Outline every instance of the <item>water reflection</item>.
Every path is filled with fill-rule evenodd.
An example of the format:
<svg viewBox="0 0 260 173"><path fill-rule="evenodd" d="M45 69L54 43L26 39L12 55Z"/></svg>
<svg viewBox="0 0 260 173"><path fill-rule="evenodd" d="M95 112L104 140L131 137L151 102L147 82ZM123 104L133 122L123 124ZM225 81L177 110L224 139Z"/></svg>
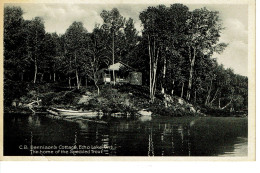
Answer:
<svg viewBox="0 0 260 173"><path fill-rule="evenodd" d="M159 118L143 122L138 120L134 121L128 121L124 120L116 122L111 122L106 125L81 121L73 122L67 122L60 120L55 120L39 115L10 115L4 116L4 155L31 155L33 150L20 150L19 145L78 145L101 147L100 151L91 153L76 153L74 152L70 155L93 155L126 156L247 156L247 150L248 146L247 137L247 118L163 118Z"/></svg>
<svg viewBox="0 0 260 173"><path fill-rule="evenodd" d="M34 126L39 127L41 124L39 117L40 116L31 115L29 116L28 117L28 123L30 126Z"/></svg>
<svg viewBox="0 0 260 173"><path fill-rule="evenodd" d="M85 123L82 121L77 121L78 125L79 125L80 129L84 129L85 131L89 128L88 127L87 123Z"/></svg>
<svg viewBox="0 0 260 173"><path fill-rule="evenodd" d="M238 137L236 140L235 145L234 143L234 148L233 148L230 150L225 151L224 153L219 155L220 156L238 156L242 157L243 156L247 156L248 152L248 139L243 137Z"/></svg>
<svg viewBox="0 0 260 173"><path fill-rule="evenodd" d="M148 156L154 156L154 149L153 142L153 138L152 129L149 135L148 149Z"/></svg>
<svg viewBox="0 0 260 173"><path fill-rule="evenodd" d="M33 148L33 133L31 131L30 135L31 133L30 138L31 136L30 141L30 155L33 155L33 151L34 153Z"/></svg>

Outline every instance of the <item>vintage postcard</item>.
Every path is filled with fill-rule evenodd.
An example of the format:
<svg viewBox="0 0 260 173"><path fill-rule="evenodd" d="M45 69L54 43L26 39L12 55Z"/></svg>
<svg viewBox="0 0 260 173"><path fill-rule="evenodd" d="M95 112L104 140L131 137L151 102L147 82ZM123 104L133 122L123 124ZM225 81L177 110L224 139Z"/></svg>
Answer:
<svg viewBox="0 0 260 173"><path fill-rule="evenodd" d="M99 1L90 0L58 1L39 0L9 1L1 2L1 94L1 107L0 160L28 160L44 160L88 161L95 160L134 161L144 160L153 161L172 161L176 160L187 161L255 161L255 5L255 0L204 0L193 0L174 1L168 0L150 1L146 0L134 1L127 0Z"/></svg>

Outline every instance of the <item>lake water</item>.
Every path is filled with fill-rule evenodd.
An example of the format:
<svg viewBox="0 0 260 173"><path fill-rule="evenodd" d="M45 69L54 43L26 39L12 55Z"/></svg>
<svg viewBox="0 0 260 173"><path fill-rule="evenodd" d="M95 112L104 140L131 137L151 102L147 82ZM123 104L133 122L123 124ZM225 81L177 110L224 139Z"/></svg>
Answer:
<svg viewBox="0 0 260 173"><path fill-rule="evenodd" d="M53 156L225 156L247 156L248 152L248 118L220 117L182 117L178 118L164 117L153 117L152 120L122 120L112 121L107 124L100 124L92 122L70 122L48 118L41 114L37 115L13 114L4 114L4 156L29 156L33 155L38 156L44 155Z"/></svg>

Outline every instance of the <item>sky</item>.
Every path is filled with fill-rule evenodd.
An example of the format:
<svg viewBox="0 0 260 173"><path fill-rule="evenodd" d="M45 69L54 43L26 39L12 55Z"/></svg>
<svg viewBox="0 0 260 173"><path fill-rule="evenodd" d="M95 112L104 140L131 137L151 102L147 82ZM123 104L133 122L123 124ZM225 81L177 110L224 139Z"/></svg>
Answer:
<svg viewBox="0 0 260 173"><path fill-rule="evenodd" d="M75 21L82 21L85 27L90 33L96 24L102 24L103 20L100 16L101 10L110 10L114 7L118 9L121 15L127 18L132 17L134 20L136 29L141 33L142 27L139 18L139 14L149 6L158 6L151 4L56 4L40 3L36 4L25 3L21 4L13 4L10 6L20 6L24 12L23 18L27 20L30 20L37 16L44 18L45 28L46 32L55 32L62 35L70 25ZM232 68L234 72L248 77L248 10L247 5L221 5L199 4L183 4L188 6L190 10L192 10L205 7L210 10L218 11L223 24L224 29L221 34L220 42L228 43L228 46L221 55L215 53L212 57L216 58L219 63L223 64L225 68Z"/></svg>

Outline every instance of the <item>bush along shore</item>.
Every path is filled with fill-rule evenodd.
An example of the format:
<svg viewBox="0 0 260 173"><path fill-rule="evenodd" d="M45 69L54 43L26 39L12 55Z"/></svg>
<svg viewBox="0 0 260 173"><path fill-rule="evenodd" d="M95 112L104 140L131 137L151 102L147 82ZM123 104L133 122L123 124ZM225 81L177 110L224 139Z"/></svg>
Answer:
<svg viewBox="0 0 260 173"><path fill-rule="evenodd" d="M236 114L228 111L219 109L217 108L194 105L190 104L180 97L167 95L167 94L156 93L156 97L153 103L150 102L149 95L149 88L143 86L121 85L114 86L110 85L104 85L100 86L100 91L99 95L93 86L88 87L83 87L80 89L73 89L57 87L52 84L47 84L43 85L39 85L27 86L25 94L9 102L11 103L10 106L5 106L5 113L38 113L42 112L45 113L48 108L52 107L66 109L85 111L102 111L107 116L114 116L121 115L121 117L129 117L134 118L144 111L151 112L153 116L170 116L174 117L191 116L236 116ZM239 116L243 115L246 116L243 112Z"/></svg>

